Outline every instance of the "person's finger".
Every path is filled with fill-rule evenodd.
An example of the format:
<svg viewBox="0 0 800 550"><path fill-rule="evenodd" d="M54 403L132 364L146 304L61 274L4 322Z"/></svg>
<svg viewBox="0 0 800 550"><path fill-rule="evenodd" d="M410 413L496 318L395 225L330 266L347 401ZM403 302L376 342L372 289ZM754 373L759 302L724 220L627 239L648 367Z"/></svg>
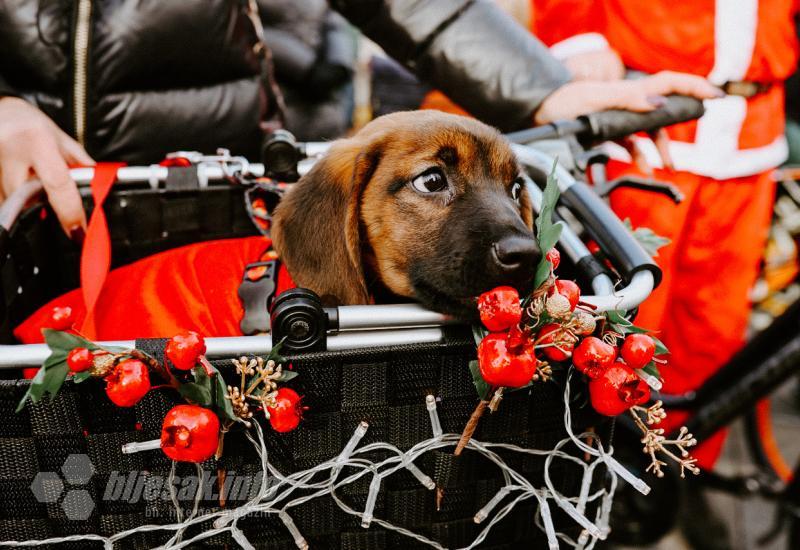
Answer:
<svg viewBox="0 0 800 550"><path fill-rule="evenodd" d="M71 179L67 165L60 153L54 140L45 139L38 142L34 157L33 168L42 183L47 194L51 205L67 235L80 241L78 235L86 227L86 220L80 195L75 182Z"/></svg>
<svg viewBox="0 0 800 550"><path fill-rule="evenodd" d="M662 161L664 168L668 170L674 170L674 166L669 149L669 137L666 129L662 128L650 134L655 144Z"/></svg>
<svg viewBox="0 0 800 550"><path fill-rule="evenodd" d="M650 94L666 95L671 94L687 95L701 99L710 99L724 97L724 92L704 78L696 75L664 71L643 80Z"/></svg>
<svg viewBox="0 0 800 550"><path fill-rule="evenodd" d="M637 112L648 112L663 106L666 102L666 98L657 94L648 95L645 89L636 82L621 82L616 91L610 90L611 95L608 100L612 102L612 107Z"/></svg>
<svg viewBox="0 0 800 550"><path fill-rule="evenodd" d="M59 131L58 141L60 150L69 164L78 164L84 166L94 166L96 163L80 144L65 133Z"/></svg>
<svg viewBox="0 0 800 550"><path fill-rule="evenodd" d="M600 66L598 65L585 62L581 64L581 72L585 80L600 80Z"/></svg>
<svg viewBox="0 0 800 550"><path fill-rule="evenodd" d="M620 69L620 65L616 63L610 62L611 63L606 63L600 66L600 74L599 79L605 81L612 81L619 80L624 74L624 69Z"/></svg>
<svg viewBox="0 0 800 550"><path fill-rule="evenodd" d="M28 179L29 173L29 166L27 162L12 159L6 160L0 158L0 166L2 166L2 170L0 173L0 183L2 186L2 192L5 197L9 196Z"/></svg>
<svg viewBox="0 0 800 550"><path fill-rule="evenodd" d="M647 176L653 176L653 168L648 162L646 156L638 144L637 141L631 138L625 138L622 142L624 147L626 148L631 156L633 164L636 166L639 171Z"/></svg>

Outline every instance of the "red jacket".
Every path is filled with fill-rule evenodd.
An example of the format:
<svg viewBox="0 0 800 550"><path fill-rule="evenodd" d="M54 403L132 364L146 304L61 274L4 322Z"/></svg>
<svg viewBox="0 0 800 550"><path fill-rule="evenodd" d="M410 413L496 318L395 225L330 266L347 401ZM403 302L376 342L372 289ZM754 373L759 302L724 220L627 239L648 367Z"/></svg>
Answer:
<svg viewBox="0 0 800 550"><path fill-rule="evenodd" d="M749 99L738 96L706 101L706 114L698 121L670 127L672 157L677 169L721 179L755 174L777 166L787 157L787 146L784 137L783 82L796 68L798 46L793 18L797 8L796 0L647 0L533 0L532 29L558 56L603 47L604 40L618 52L627 67L649 73L668 70L704 75L716 85L739 81L751 81L770 86L768 90ZM655 167L661 164L653 145L642 144L653 153L647 157Z"/></svg>

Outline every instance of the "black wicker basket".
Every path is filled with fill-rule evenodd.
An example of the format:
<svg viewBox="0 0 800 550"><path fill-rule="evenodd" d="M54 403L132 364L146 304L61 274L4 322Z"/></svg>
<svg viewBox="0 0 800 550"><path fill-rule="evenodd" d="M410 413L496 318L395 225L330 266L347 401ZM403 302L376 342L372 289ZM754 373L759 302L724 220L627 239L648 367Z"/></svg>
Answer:
<svg viewBox="0 0 800 550"><path fill-rule="evenodd" d="M167 476L172 464L160 451L121 454L123 443L157 439L164 414L173 405L168 392L152 391L133 409L113 407L98 383L73 384L68 380L56 398L13 412L28 385L14 369L0 372L0 413L5 418L0 425L0 540L26 540L81 533L111 534L149 523L169 523L175 520L169 499L104 499L110 475ZM337 455L362 419L371 424L364 441L382 440L404 449L432 435L424 398L430 393L439 399L439 412L445 432L461 432L477 401L468 365L476 351L469 329L455 327L441 343L310 354L288 357L300 376L290 382L305 398L310 411L298 430L284 435L265 429L270 462L284 473L305 469ZM221 186L200 191L116 190L106 202L116 266L161 250L203 239L252 235L240 188ZM416 464L447 490L441 509L436 510L435 495L406 472L391 477L379 494L375 515L452 547L468 546L480 530L471 518L504 484L500 470L470 450L456 459L448 451L427 453ZM0 342L12 343L11 329L45 301L77 285L77 249L60 231L51 212L38 205L26 211L10 232L0 232L0 272L3 288L0 306ZM548 450L565 437L563 389L556 381L507 394L498 413L483 417L476 438ZM375 549L416 546L412 539L377 527L362 529L357 518L341 512L329 497L314 500L293 512L294 520L312 548ZM523 501L495 527L481 548L543 547L545 536L535 525L536 501ZM260 467L252 446L239 431L227 434L224 455L218 465L212 460L203 465L207 471L255 475ZM246 518L238 524L257 548L292 548L292 539L275 516ZM64 482L57 496L45 503L30 488L39 472L56 472ZM65 515L64 498L85 490L94 504L87 520L73 521ZM88 454L95 472L90 479L70 479L61 469L70 454ZM545 459L504 455L510 465L541 486ZM566 494L578 492L581 469L558 464L549 473ZM356 509L363 508L370 480L343 488L340 497ZM150 547L164 542L168 535L152 532L124 540L121 547ZM203 541L207 547L226 547L232 543L227 534ZM136 347L158 354L162 341L142 340ZM557 528L575 535L574 530L553 506ZM233 373L228 360L215 363L226 376ZM193 466L181 464L177 474L194 472ZM203 509L218 507L219 501L202 501ZM76 542L74 548L88 548L92 543Z"/></svg>

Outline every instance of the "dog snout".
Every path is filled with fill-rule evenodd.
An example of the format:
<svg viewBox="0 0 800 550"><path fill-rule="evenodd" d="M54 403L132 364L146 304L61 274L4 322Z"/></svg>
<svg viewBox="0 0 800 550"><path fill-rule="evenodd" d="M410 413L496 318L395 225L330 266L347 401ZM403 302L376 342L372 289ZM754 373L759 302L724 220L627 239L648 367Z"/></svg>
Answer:
<svg viewBox="0 0 800 550"><path fill-rule="evenodd" d="M540 257L539 247L534 239L517 235L512 235L501 238L493 244L491 252L494 263L502 275L517 279L531 275Z"/></svg>

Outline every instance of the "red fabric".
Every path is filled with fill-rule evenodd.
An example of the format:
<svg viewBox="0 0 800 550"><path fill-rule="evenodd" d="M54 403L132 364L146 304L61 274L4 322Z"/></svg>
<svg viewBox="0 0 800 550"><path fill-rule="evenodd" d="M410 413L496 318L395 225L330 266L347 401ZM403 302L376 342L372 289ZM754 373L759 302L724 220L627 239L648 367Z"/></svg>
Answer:
<svg viewBox="0 0 800 550"><path fill-rule="evenodd" d="M661 369L666 393L677 394L696 389L743 345L750 309L749 292L757 278L770 225L775 185L769 173L726 180L718 180L684 172L657 171L654 178L669 181L678 186L686 198L678 206L667 198L644 191L624 189L612 193L611 205L621 218L629 217L634 227L645 226L672 240L671 244L661 249L656 260L664 273L663 282L642 305L636 320L637 325L655 330L671 352L668 365ZM705 469L713 465L724 441L724 433L720 433L692 453ZM629 165L611 161L608 176L614 178L626 173L639 174ZM687 417L677 412L670 412L665 428L678 427Z"/></svg>
<svg viewBox="0 0 800 550"><path fill-rule="evenodd" d="M89 222L81 255L80 275L86 314L83 319L81 326L81 332L90 338L96 338L94 313L93 312L110 267L111 257L111 246L105 214L102 206L116 178L117 170L125 164L119 163L98 163L94 168L94 174L90 184L95 206Z"/></svg>
<svg viewBox="0 0 800 550"><path fill-rule="evenodd" d="M798 0L748 0L744 3L701 0L682 2L666 0L532 0L532 31L548 45L575 36L592 32L600 32L622 59L626 67L650 73L668 70L708 76L716 64L722 68L717 85L727 80L749 80L772 85L768 91L748 99L743 120L735 107L719 116L726 122L715 121L710 128L720 130L705 132L703 144L713 149L715 142L728 143L720 132L738 132L738 149L746 150L769 146L784 133L784 98L783 81L797 68L798 46L794 18L798 8ZM671 140L695 144L697 122L673 125L668 130ZM765 163L751 160L752 166L745 166L725 176L751 175L766 169ZM752 48L752 52L744 59L746 66L739 68L738 50L730 45L738 39L744 48ZM753 8L754 17L737 15L746 13Z"/></svg>
<svg viewBox="0 0 800 550"><path fill-rule="evenodd" d="M206 336L241 336L239 325L243 312L237 293L246 265L259 259L271 242L263 236L205 242L187 246L160 253L110 272L95 307L96 339L100 340L169 337L183 330L194 330ZM42 343L41 328L46 324L53 306L69 306L73 308L78 326L85 320L86 310L81 290L76 289L55 299L41 308L15 329L15 336L23 343ZM277 280L277 291L281 292L295 286L288 273L282 265Z"/></svg>

